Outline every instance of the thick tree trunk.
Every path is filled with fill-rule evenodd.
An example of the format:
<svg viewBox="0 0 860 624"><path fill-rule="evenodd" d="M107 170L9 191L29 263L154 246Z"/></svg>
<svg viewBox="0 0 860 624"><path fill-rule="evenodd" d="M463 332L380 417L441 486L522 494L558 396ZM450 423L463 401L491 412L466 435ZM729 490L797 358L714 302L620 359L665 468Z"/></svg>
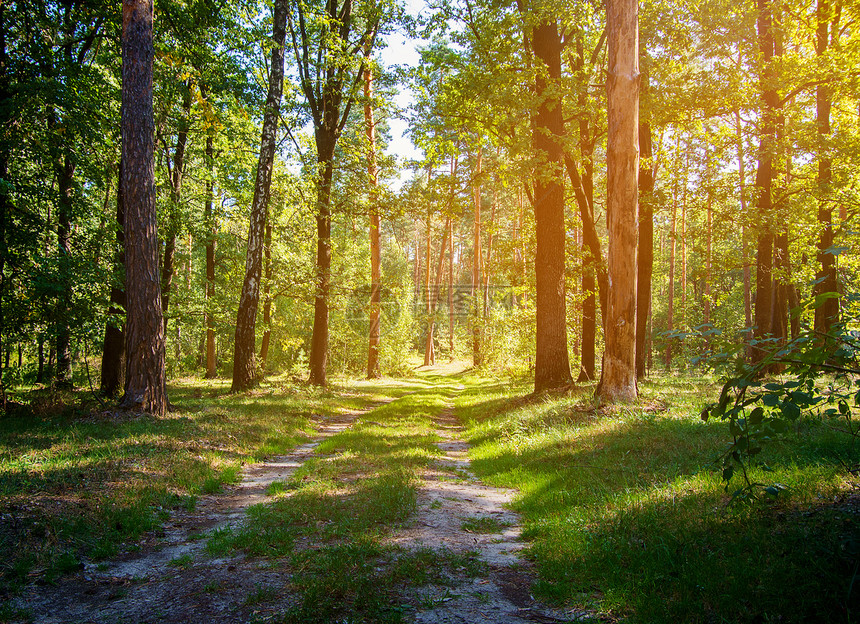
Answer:
<svg viewBox="0 0 860 624"><path fill-rule="evenodd" d="M151 0L123 0L122 76L122 188L125 217L124 223L127 297L127 317L125 334L127 358L125 393L121 403L121 407L163 415L168 408L165 371L165 342L158 273L158 247L154 171L154 129L152 88L153 48L153 4Z"/></svg>
<svg viewBox="0 0 860 624"><path fill-rule="evenodd" d="M328 330L329 310L328 303L331 279L331 224L330 197L333 172L334 142L333 137L321 137L323 130L317 130L317 138L319 165L323 168L322 178L319 184L317 204L318 212L316 219L317 231L317 244L316 265L317 275L313 331L309 362L310 370L309 382L314 385L325 386L327 382L327 362L329 337Z"/></svg>
<svg viewBox="0 0 860 624"><path fill-rule="evenodd" d="M773 84L773 71L771 64L774 53L774 39L772 29L771 0L758 0L758 41L762 60L761 75L762 119L758 166L756 174L757 200L757 211L759 222L756 263L755 337L761 339L773 332L773 282L772 278L774 237L771 224L772 214L773 155L776 132L776 120L778 97ZM753 362L761 361L767 352L761 348L753 348Z"/></svg>
<svg viewBox="0 0 860 624"><path fill-rule="evenodd" d="M651 128L649 122L639 123L639 143L641 155L638 178L639 194L638 221L639 229L637 268L637 289L635 367L637 379L645 378L649 340L649 321L651 309L653 261L653 236L654 184L655 180L653 158Z"/></svg>
<svg viewBox="0 0 860 624"><path fill-rule="evenodd" d="M608 112L607 167L607 216L609 237L608 252L608 271L610 287L605 326L605 347L601 379L595 394L607 403L633 401L638 395L635 366L636 310L636 264L639 148L638 142L639 92L638 33L638 5L636 0L608 0L607 17L609 60L607 83Z"/></svg>
<svg viewBox="0 0 860 624"><path fill-rule="evenodd" d="M273 22L271 70L261 138L261 143L249 227L245 275L238 311L235 335L232 392L242 391L252 386L257 381L257 369L255 361L255 331L260 292L264 231L267 217L284 75L284 49L286 30L287 0L275 0L273 11Z"/></svg>
<svg viewBox="0 0 860 624"><path fill-rule="evenodd" d="M366 67L364 73L364 86L365 104L364 108L365 130L369 148L368 159L368 175L370 188L369 209L369 229L371 272L371 284L369 318L369 341L367 371L367 379L380 378L379 349L381 330L381 266L380 221L378 198L378 171L376 153L376 131L372 104L373 92L373 77L371 67Z"/></svg>
<svg viewBox="0 0 860 624"><path fill-rule="evenodd" d="M753 324L752 317L751 274L748 252L747 229L745 224L748 217L748 210L746 196L746 169L743 148L743 138L740 114L736 109L735 116L737 141L736 145L739 177L739 191L742 216L741 234L743 273L745 326L748 330L745 332L746 352L747 359L751 358L751 348L749 343L753 336L752 329Z"/></svg>
<svg viewBox="0 0 860 624"><path fill-rule="evenodd" d="M116 219L117 224L116 231L117 250L114 260L115 277L111 286L109 314L110 319L106 325L101 364L100 392L105 396L117 396L125 386L126 357L124 331L122 321L126 313L124 233L124 214L122 184L122 162L119 163L119 186L117 194Z"/></svg>
<svg viewBox="0 0 860 624"><path fill-rule="evenodd" d="M536 286L536 335L535 392L566 386L572 383L567 342L565 280L565 230L563 169L564 165L563 137L564 129L560 88L562 42L556 22L546 21L535 27L532 36L533 50L536 58L546 69L546 76L539 72L535 85L535 91L540 103L534 119L533 143L537 154L543 162L544 172L537 176L534 187L535 199L534 203L536 242L535 266Z"/></svg>

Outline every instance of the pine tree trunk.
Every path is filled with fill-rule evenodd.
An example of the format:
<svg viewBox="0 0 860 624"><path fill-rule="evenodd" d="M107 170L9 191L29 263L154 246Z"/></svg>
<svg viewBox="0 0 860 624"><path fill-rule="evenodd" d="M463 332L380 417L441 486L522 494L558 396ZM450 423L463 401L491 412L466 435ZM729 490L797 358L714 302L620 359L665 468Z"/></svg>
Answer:
<svg viewBox="0 0 860 624"><path fill-rule="evenodd" d="M429 366L435 364L435 354L433 341L435 325L433 317L433 304L431 292L432 287L431 282L431 262L432 246L431 242L432 230L432 208L428 206L426 225L425 252L425 269L424 284L425 310L427 318L427 324L425 340L424 362L424 366ZM444 250L440 250L440 257L444 254ZM428 188L430 175L428 171Z"/></svg>
<svg viewBox="0 0 860 624"><path fill-rule="evenodd" d="M634 400L638 394L635 366L636 334L636 267L638 180L639 155L638 150L639 85L638 42L638 5L636 0L609 0L607 6L609 64L607 80L608 114L607 163L607 216L609 237L608 250L608 275L612 287L609 292L605 328L606 340L601 378L596 395L606 402L625 402Z"/></svg>
<svg viewBox="0 0 860 624"><path fill-rule="evenodd" d="M257 381L257 369L255 359L255 331L260 292L264 231L267 218L282 93L284 72L284 51L287 7L286 0L275 0L273 11L272 57L267 99L263 121L260 150L249 227L245 274L238 311L235 335L232 392L246 390Z"/></svg>
<svg viewBox="0 0 860 624"><path fill-rule="evenodd" d="M536 152L552 175L537 175L534 187L535 230L537 247L535 257L536 293L536 334L535 393L572 384L567 341L565 285L565 230L563 169L564 155L562 141L564 130L561 95L558 90L561 78L561 55L562 45L557 23L547 21L536 26L533 32L532 42L535 58L547 69L547 74L538 73L535 84L535 91L540 103L534 119L533 143Z"/></svg>
<svg viewBox="0 0 860 624"><path fill-rule="evenodd" d="M122 76L122 189L123 195L127 298L127 317L125 333L127 360L125 393L120 405L125 408L163 415L168 408L165 369L165 341L158 274L158 243L155 198L153 93L152 88L153 50L153 4L151 0L123 0Z"/></svg>

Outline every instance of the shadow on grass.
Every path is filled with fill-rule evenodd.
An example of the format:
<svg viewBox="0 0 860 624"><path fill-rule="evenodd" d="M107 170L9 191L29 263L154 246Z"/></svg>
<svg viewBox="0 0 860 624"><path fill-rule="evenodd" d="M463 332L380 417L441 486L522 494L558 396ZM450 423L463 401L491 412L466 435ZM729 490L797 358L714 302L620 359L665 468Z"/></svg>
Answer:
<svg viewBox="0 0 860 624"><path fill-rule="evenodd" d="M473 449L472 470L489 482L521 490L515 506L525 517L531 555L538 562L541 578L537 591L552 599L596 606L599 610L641 622L679 622L850 621L860 606L860 592L854 588L860 557L860 500L849 493L851 479L832 457L852 457L850 440L840 438L819 423L806 422L803 434L771 446L764 457L773 472L754 471L755 478L789 486L781 497L731 507L713 463L728 441L724 423L703 423L690 414L694 391L670 384L669 390L657 398L683 406L648 411L642 407L594 411L571 399L525 400L511 388L498 397L499 387L474 388L459 413L466 420ZM491 395L481 402L481 392Z"/></svg>

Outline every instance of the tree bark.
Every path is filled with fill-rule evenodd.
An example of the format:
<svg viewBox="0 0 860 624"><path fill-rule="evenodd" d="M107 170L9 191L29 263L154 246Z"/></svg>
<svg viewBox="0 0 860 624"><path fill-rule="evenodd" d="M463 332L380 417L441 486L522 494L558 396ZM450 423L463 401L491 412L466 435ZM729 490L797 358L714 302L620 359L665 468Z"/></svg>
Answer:
<svg viewBox="0 0 860 624"><path fill-rule="evenodd" d="M431 292L431 264L432 246L431 242L432 232L432 208L428 205L426 224L426 234L424 290L426 301L427 326L426 330L424 360L424 366L429 366L435 364L435 356L433 336L435 325L433 318L433 304ZM440 248L440 258L444 257L444 250ZM428 189L429 187L430 175L428 171Z"/></svg>
<svg viewBox="0 0 860 624"><path fill-rule="evenodd" d="M835 256L831 250L834 242L832 211L832 199L830 195L830 189L832 181L832 161L829 143L832 131L830 119L832 104L831 86L825 82L817 86L816 101L816 119L819 137L817 182L818 186L818 221L820 230L817 257L820 267L816 275L817 281L814 293L818 298L826 293L836 293L838 289ZM835 44L839 34L838 22L833 14L831 0L818 0L817 12L816 52L819 58L826 54L831 44L831 37ZM814 329L823 334L828 333L839 317L839 300L833 296L822 301L815 310Z"/></svg>
<svg viewBox="0 0 860 624"><path fill-rule="evenodd" d="M284 75L284 50L286 31L287 0L275 0L273 11L272 57L267 99L264 116L259 157L249 227L245 275L239 304L235 334L233 376L231 391L235 392L247 389L257 382L257 371L255 356L255 328L259 301L265 224L267 220L270 192Z"/></svg>
<svg viewBox="0 0 860 624"><path fill-rule="evenodd" d="M163 415L168 408L165 371L165 342L158 273L158 247L154 171L154 131L152 77L153 61L153 0L123 0L122 75L122 172L127 298L126 344L127 366L125 393L120 405L125 408Z"/></svg>
<svg viewBox="0 0 860 624"><path fill-rule="evenodd" d="M774 239L771 224L772 214L773 153L776 134L776 111L778 104L778 97L773 84L773 69L771 65L774 54L774 39L772 29L771 0L758 0L758 19L757 23L759 47L762 61L760 78L762 106L762 124L756 180L759 227L756 258L756 268L755 338L762 339L773 331L773 282L772 278L773 260L773 243ZM753 362L759 362L764 358L766 351L758 346L752 350Z"/></svg>
<svg viewBox="0 0 860 624"><path fill-rule="evenodd" d="M653 260L653 234L654 184L655 180L653 160L652 140L650 123L642 121L639 125L639 143L641 154L638 177L639 193L639 205L638 209L639 229L637 268L637 292L635 366L637 379L645 378L646 373L649 320L651 311Z"/></svg>
<svg viewBox="0 0 860 624"><path fill-rule="evenodd" d="M480 308L478 302L478 297L480 293L482 252L481 247L481 186L480 179L482 171L482 151L480 143L478 149L475 176L473 183L474 205L472 275L471 293L472 305L471 311L472 327L472 344L473 366L478 367L483 364L480 319Z"/></svg>
<svg viewBox="0 0 860 624"><path fill-rule="evenodd" d="M672 209L670 222L668 283L667 306L667 332L669 335L666 342L665 361L665 367L667 371L671 371L674 339L671 335L674 330L674 309L675 287L676 241L676 224L678 196L677 179L673 186Z"/></svg>
<svg viewBox="0 0 860 624"><path fill-rule="evenodd" d="M175 272L175 257L177 237L181 226L180 202L185 161L185 154L190 123L189 119L192 102L191 86L189 82L184 90L181 114L179 121L175 148L170 169L170 201L168 209L168 225L165 240L165 248L163 259L161 280L162 296L162 308L166 333L167 329L169 304Z"/></svg>
<svg viewBox="0 0 860 624"><path fill-rule="evenodd" d="M639 148L638 144L639 92L638 33L638 5L636 0L609 0L607 6L609 61L607 81L608 114L607 167L607 216L609 237L608 272L610 287L605 326L605 347L601 378L596 395L606 402L625 402L634 400L638 394L635 366L636 332L636 265Z"/></svg>
<svg viewBox="0 0 860 624"><path fill-rule="evenodd" d="M263 374L266 370L270 343L271 331L271 308L272 304L271 295L272 263L271 256L272 234L273 225L270 218L266 222L264 249L265 273L265 281L263 287L263 324L264 330L260 352L260 369Z"/></svg>
<svg viewBox="0 0 860 624"><path fill-rule="evenodd" d="M380 221L378 198L378 171L376 153L376 132L372 102L373 94L373 77L372 70L369 66L364 69L364 87L365 103L364 110L366 135L369 147L368 158L368 175L370 188L369 207L369 229L371 272L371 283L369 321L369 341L367 371L367 379L380 378L379 349L381 330L381 266Z"/></svg>
<svg viewBox="0 0 860 624"><path fill-rule="evenodd" d="M535 91L540 103L534 119L533 142L536 152L543 162L544 171L537 175L534 186L534 198L536 245L535 264L536 286L536 334L535 393L572 384L567 340L565 286L565 230L563 169L564 157L562 141L564 134L561 96L559 92L561 76L561 38L556 21L544 21L535 27L531 37L534 54L541 67L535 82Z"/></svg>
<svg viewBox="0 0 860 624"><path fill-rule="evenodd" d="M124 233L124 214L122 184L122 162L119 164L119 186L117 194L116 219L116 235L117 249L114 260L115 277L111 285L109 315L109 320L106 325L101 364L100 393L105 396L117 396L125 386L126 358L124 331L121 322L126 313Z"/></svg>
<svg viewBox="0 0 860 624"><path fill-rule="evenodd" d="M204 322L206 334L205 346L206 358L206 371L205 378L212 379L217 376L217 369L215 337L215 330L211 308L215 290L216 223L213 213L214 189L214 149L212 132L207 135L205 151L205 156L210 178L206 181L206 199L204 209L204 220L208 236L205 249L206 263L206 283L204 295Z"/></svg>

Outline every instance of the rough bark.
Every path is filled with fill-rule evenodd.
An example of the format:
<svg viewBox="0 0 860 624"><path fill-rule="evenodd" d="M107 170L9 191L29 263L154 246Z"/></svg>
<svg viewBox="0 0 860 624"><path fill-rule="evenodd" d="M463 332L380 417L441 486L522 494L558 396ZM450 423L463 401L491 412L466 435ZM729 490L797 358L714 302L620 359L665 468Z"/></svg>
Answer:
<svg viewBox="0 0 860 624"><path fill-rule="evenodd" d="M257 368L255 360L255 329L259 301L265 224L267 220L271 181L284 75L284 50L286 31L287 0L275 0L273 12L272 56L267 98L264 115L260 150L249 227L245 275L239 304L235 334L233 376L231 390L235 392L244 390L252 386L257 380Z"/></svg>
<svg viewBox="0 0 860 624"><path fill-rule="evenodd" d="M116 276L111 286L109 314L110 319L107 323L103 345L101 365L100 392L105 396L114 396L119 394L125 386L126 360L124 329L121 322L126 313L124 233L124 214L122 184L122 161L119 166L119 188L117 194L116 217L116 233L117 249L114 260L114 269Z"/></svg>
<svg viewBox="0 0 860 624"><path fill-rule="evenodd" d="M638 143L639 93L638 32L638 5L636 0L609 0L607 5L608 55L607 95L608 101L607 178L608 262L609 289L605 327L605 347L601 378L596 395L606 402L627 402L635 399L638 393L635 368L636 300L636 261L639 152Z"/></svg>
<svg viewBox="0 0 860 624"><path fill-rule="evenodd" d="M153 4L151 0L123 0L122 75L122 188L125 213L124 229L125 241L127 298L126 344L127 366L125 393L120 405L125 408L163 415L169 407L165 384L165 343L158 274L158 245L154 173L154 132L152 79L153 57Z"/></svg>
<svg viewBox="0 0 860 624"><path fill-rule="evenodd" d="M565 279L564 154L562 143L564 132L561 96L558 90L561 78L561 38L556 21L544 21L535 28L531 37L534 54L539 66L535 86L535 91L540 103L534 119L533 145L543 164L534 182L534 203L536 244L535 265L536 287L536 332L535 393L572 384L567 341Z"/></svg>

